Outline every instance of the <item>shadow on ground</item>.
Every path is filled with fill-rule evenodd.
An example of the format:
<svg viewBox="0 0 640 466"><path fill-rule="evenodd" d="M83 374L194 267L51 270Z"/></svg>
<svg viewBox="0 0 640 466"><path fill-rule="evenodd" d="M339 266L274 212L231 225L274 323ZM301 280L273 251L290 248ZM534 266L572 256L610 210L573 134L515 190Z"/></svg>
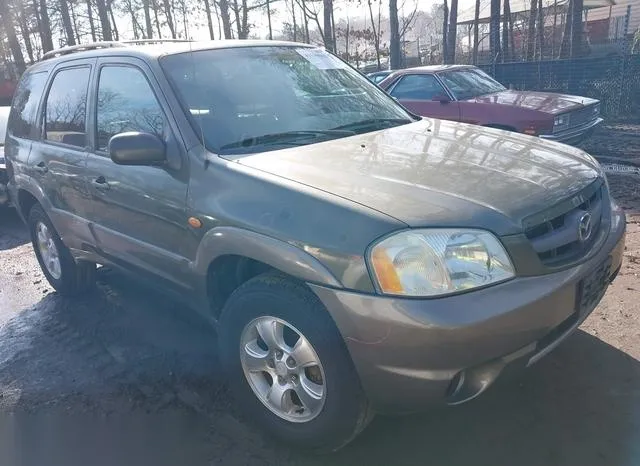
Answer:
<svg viewBox="0 0 640 466"><path fill-rule="evenodd" d="M1 464L41 464L44 457L48 465L113 464L124 465L205 464L396 465L480 465L495 466L580 465L635 466L640 464L640 362L580 330L540 364L518 377L504 380L478 400L463 406L409 417L379 417L353 444L334 455L318 457L290 451L258 433L251 423L239 416L223 386L216 357L214 331L181 306L119 274L103 269L96 294L79 300L68 300L51 293L0 328L0 412L0 438L13 440L10 445L0 446ZM23 458L23 463L13 463L13 454Z"/></svg>
<svg viewBox="0 0 640 466"><path fill-rule="evenodd" d="M0 251L11 249L26 243L30 241L28 232L25 226L20 219L16 211L12 208L0 207Z"/></svg>

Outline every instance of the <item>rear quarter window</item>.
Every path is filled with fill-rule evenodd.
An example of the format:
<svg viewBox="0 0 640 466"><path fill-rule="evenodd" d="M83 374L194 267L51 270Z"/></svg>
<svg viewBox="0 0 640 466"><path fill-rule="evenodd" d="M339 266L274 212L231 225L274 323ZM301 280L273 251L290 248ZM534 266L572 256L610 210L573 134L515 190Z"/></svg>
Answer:
<svg viewBox="0 0 640 466"><path fill-rule="evenodd" d="M8 128L8 133L14 136L24 138L35 138L37 134L37 114L38 106L43 94L47 78L47 72L41 72L37 73L28 73L24 75L19 84L14 97L13 104L9 119Z"/></svg>

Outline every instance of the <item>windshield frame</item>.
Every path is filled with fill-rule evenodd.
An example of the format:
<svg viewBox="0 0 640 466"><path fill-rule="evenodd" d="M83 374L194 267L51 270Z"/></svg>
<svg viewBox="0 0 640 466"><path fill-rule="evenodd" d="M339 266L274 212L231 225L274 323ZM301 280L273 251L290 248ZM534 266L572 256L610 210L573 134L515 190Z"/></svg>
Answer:
<svg viewBox="0 0 640 466"><path fill-rule="evenodd" d="M451 70L445 70L437 72L436 74L442 83L456 101L460 101L467 100L507 90L505 86L485 72L481 69L476 67L464 67ZM452 75L455 73L464 73L479 74L488 79L498 86L494 89L487 92L481 92L470 95L459 95L449 84L446 79L446 75Z"/></svg>
<svg viewBox="0 0 640 466"><path fill-rule="evenodd" d="M378 98L386 101L385 103L406 118L408 125L423 118L410 112L353 66L338 56L322 48L305 44L277 44L254 44L240 47L236 46L203 48L170 53L158 57L159 66L177 101L183 114L187 119L196 138L207 151L214 154L222 155L221 147L210 147L205 140L204 131L196 116L197 109L190 109L187 101L182 92L181 87L174 79L166 63L172 58L180 56L187 56L193 54L222 52L231 50L268 48L277 49L289 49L294 50L299 49L318 50L330 55L335 60L339 60L344 68L348 68L354 79L357 79L361 89L369 95L373 94ZM260 151L254 151L243 153L235 153L232 155L248 155L259 152L276 150L272 147L261 147ZM309 145L327 141L326 137L316 140L310 140L306 143L301 145ZM382 128L373 128L356 134L363 134L378 130ZM331 139L338 139L351 136L344 134Z"/></svg>

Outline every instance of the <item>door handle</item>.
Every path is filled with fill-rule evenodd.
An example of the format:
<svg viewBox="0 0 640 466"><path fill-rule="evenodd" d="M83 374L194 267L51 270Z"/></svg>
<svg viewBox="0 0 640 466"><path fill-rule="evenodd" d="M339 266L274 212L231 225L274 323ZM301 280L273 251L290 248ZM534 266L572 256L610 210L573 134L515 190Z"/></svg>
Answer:
<svg viewBox="0 0 640 466"><path fill-rule="evenodd" d="M96 189L105 191L106 190L110 189L110 185L109 184L104 177L105 176L100 176L94 180L93 181L93 185Z"/></svg>
<svg viewBox="0 0 640 466"><path fill-rule="evenodd" d="M37 171L44 174L48 172L48 168L45 163L46 162L41 161L34 167L36 171Z"/></svg>

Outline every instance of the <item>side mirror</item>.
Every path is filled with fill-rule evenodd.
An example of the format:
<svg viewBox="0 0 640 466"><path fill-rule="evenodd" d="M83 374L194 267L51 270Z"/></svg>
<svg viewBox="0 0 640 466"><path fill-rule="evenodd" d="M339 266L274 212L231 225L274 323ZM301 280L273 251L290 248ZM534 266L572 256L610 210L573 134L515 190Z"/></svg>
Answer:
<svg viewBox="0 0 640 466"><path fill-rule="evenodd" d="M108 151L113 162L122 165L161 165L167 161L165 144L155 135L149 133L133 132L126 132L115 135L109 140Z"/></svg>
<svg viewBox="0 0 640 466"><path fill-rule="evenodd" d="M431 100L434 101L442 103L440 104L445 104L450 102L451 100L447 95L441 94L437 94L433 96Z"/></svg>

